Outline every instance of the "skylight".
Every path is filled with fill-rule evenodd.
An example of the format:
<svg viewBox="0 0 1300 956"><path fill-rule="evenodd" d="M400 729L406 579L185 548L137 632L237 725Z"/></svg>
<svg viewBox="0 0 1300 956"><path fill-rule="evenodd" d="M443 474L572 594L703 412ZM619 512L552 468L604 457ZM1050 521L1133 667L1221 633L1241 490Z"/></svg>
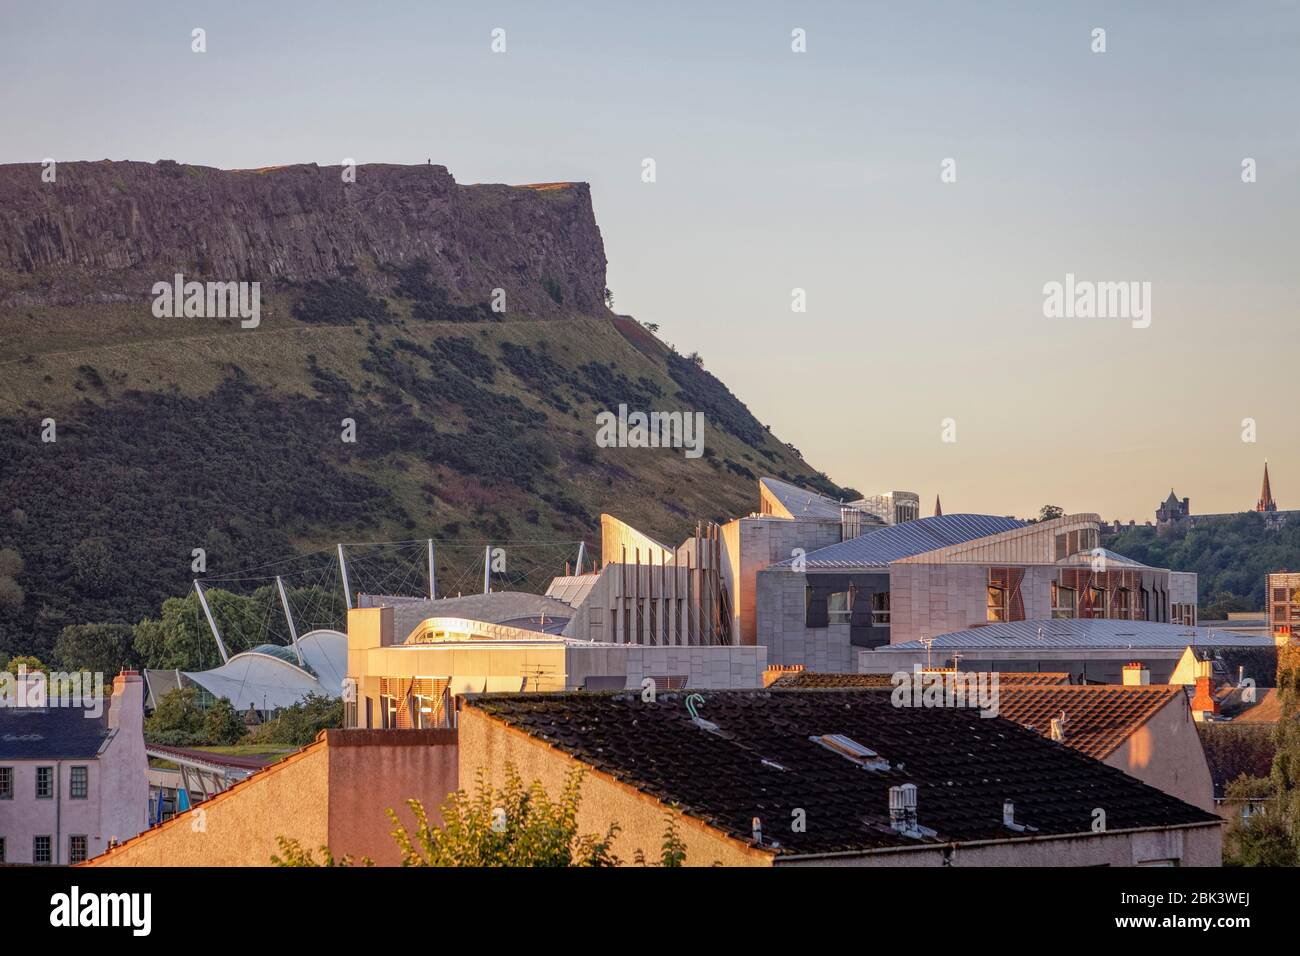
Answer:
<svg viewBox="0 0 1300 956"><path fill-rule="evenodd" d="M843 734L826 734L808 738L814 742L852 761L865 769L878 770L889 770L889 762L881 757L873 750Z"/></svg>

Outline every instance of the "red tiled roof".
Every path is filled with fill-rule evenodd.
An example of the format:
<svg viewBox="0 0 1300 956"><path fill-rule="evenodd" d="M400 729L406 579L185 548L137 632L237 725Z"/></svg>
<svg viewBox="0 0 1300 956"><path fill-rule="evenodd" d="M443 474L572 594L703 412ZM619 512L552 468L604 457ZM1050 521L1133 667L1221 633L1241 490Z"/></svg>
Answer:
<svg viewBox="0 0 1300 956"><path fill-rule="evenodd" d="M1045 735L1050 734L1051 720L1065 714L1064 744L1100 760L1104 759L1119 747L1158 711L1182 691L1182 687L1159 685L1078 685L1049 687L1001 684L999 688L1000 715Z"/></svg>

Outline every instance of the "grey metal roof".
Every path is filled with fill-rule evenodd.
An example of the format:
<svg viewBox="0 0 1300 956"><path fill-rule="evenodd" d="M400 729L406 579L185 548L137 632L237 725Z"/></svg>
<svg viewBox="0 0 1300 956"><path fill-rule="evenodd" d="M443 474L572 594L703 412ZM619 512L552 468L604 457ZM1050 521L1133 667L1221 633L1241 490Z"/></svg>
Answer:
<svg viewBox="0 0 1300 956"><path fill-rule="evenodd" d="M890 562L941 548L1024 527L1026 523L1017 519L988 515L966 514L951 514L920 519L888 527L808 553L805 558L807 569L885 568ZM791 566L793 559L787 559L776 566Z"/></svg>
<svg viewBox="0 0 1300 956"><path fill-rule="evenodd" d="M546 597L561 601L575 608L584 603L600 576L599 571L580 575L558 576L553 578L546 592Z"/></svg>
<svg viewBox="0 0 1300 956"><path fill-rule="evenodd" d="M1105 548L1097 548L1079 552L1055 563L1062 565L1083 564L1090 564L1100 558L1107 564L1119 565L1124 567L1143 568L1151 567L1126 556Z"/></svg>
<svg viewBox="0 0 1300 956"><path fill-rule="evenodd" d="M1173 624L1112 619L1050 619L997 623L936 636L933 640L934 649L1041 648L1083 649L1092 648L1123 648L1176 649L1188 647L1249 647L1268 648L1274 646L1270 637L1244 635L1222 630ZM880 650L925 650L920 640L888 645Z"/></svg>
<svg viewBox="0 0 1300 956"><path fill-rule="evenodd" d="M795 517L827 518L839 520L841 516L841 505L838 501L816 492L770 477L765 476L760 479L760 483L781 502L784 507Z"/></svg>
<svg viewBox="0 0 1300 956"><path fill-rule="evenodd" d="M450 617L499 624L518 619L546 616L547 620L572 617L573 608L565 602L541 595L524 592L501 591L485 594L473 594L456 597L441 598L435 601L419 600L394 603L394 631L398 641L404 640L423 620L435 617Z"/></svg>

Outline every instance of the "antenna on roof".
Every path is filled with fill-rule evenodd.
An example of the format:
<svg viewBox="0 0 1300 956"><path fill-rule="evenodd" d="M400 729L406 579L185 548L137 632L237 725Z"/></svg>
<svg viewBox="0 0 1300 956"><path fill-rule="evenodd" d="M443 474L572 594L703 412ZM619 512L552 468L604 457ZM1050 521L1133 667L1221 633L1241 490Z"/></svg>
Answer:
<svg viewBox="0 0 1300 956"><path fill-rule="evenodd" d="M353 607L352 599L348 576L343 544L339 542L337 549L339 566L345 600L345 605L347 610L351 610Z"/></svg>
<svg viewBox="0 0 1300 956"><path fill-rule="evenodd" d="M195 579L194 585L200 603L212 633L216 641L223 663L228 662L229 656L227 652L199 581Z"/></svg>
<svg viewBox="0 0 1300 956"><path fill-rule="evenodd" d="M292 644L300 667L304 665L303 655L298 642L297 630L294 622L282 577L276 576L276 582L290 633Z"/></svg>
<svg viewBox="0 0 1300 956"><path fill-rule="evenodd" d="M931 649L935 639L931 637L922 637L918 639L925 648L927 653L927 670L929 670L931 666Z"/></svg>

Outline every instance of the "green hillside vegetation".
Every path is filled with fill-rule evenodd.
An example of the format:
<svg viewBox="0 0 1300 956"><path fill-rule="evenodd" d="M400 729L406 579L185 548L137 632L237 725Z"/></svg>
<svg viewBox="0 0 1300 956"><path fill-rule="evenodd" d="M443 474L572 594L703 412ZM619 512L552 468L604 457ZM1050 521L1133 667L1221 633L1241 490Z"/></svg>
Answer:
<svg viewBox="0 0 1300 956"><path fill-rule="evenodd" d="M191 592L193 548L207 550L207 574L218 576L345 541L433 539L456 545L583 539L598 547L598 514L606 509L666 540L681 540L698 519L724 519L753 510L756 476L769 473L838 496L846 494L779 441L702 364L679 355L632 320L586 316L544 321L492 313L483 302L455 302L418 264L380 269L397 280L393 296L379 299L348 278L265 291L261 327L241 330L236 320L154 319L145 307L118 304L0 314L0 538L0 651L50 657L65 627L90 624L132 627L134 655L147 666L211 666L216 649L177 624L163 637L141 638L142 620L168 620L167 601ZM605 449L595 446L595 415L622 402L635 409L690 409L706 412L705 456L692 461L673 449ZM56 419L57 442L40 441L45 418ZM341 441L345 418L355 421L356 443ZM121 631L96 631L114 646L124 645ZM454 570L446 550L440 553L439 577Z"/></svg>
<svg viewBox="0 0 1300 956"><path fill-rule="evenodd" d="M1232 611L1261 611L1265 605L1265 577L1267 573L1286 569L1300 570L1300 523L1288 523L1277 529L1269 529L1260 513L1248 512L1239 515L1199 519L1194 527L1176 526L1163 528L1143 527L1128 529L1103 541L1105 546L1143 563L1198 574L1200 618L1207 620L1222 619Z"/></svg>

